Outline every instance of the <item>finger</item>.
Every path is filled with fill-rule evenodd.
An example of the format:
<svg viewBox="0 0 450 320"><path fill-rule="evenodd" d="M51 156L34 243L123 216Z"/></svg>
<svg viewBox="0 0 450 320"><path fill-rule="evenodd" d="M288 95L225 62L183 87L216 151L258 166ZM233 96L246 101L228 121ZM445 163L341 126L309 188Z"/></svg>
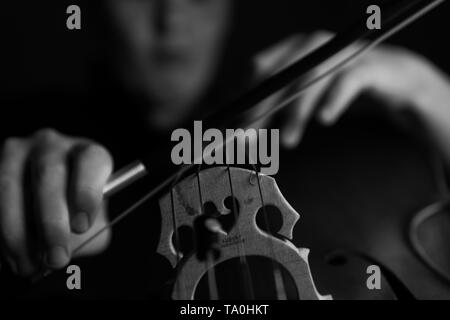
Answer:
<svg viewBox="0 0 450 320"><path fill-rule="evenodd" d="M91 143L77 146L73 152L72 158L73 164L73 171L71 175L71 188L72 202L71 209L72 213L71 218L71 225L72 231L79 233L83 233L87 231L94 222L97 214L101 208L103 197L103 190L113 169L113 161L108 151L101 146Z"/></svg>
<svg viewBox="0 0 450 320"><path fill-rule="evenodd" d="M305 37L296 35L295 37L290 37L262 52L257 55L254 60L255 67L258 76L267 76L271 74L275 73L288 64L290 60L294 59L292 52L296 53L295 57L301 58L304 53L303 52L300 47L300 44L306 41Z"/></svg>
<svg viewBox="0 0 450 320"><path fill-rule="evenodd" d="M72 257L86 256L90 255L94 255L100 253L106 249L110 243L111 237L111 230L107 226L109 222L107 212L107 204L105 203L102 207L97 214L96 218L89 230L85 233L81 234L73 233L71 235L71 246L73 249L72 253ZM86 240L90 238L96 234L95 240L91 241L87 245L83 245ZM103 231L99 234L97 234L101 229Z"/></svg>
<svg viewBox="0 0 450 320"><path fill-rule="evenodd" d="M70 229L69 216L66 195L66 183L67 179L66 158L66 152L68 147L58 134L52 131L47 130L42 132L39 136L38 148L34 150L32 166L34 197L36 220L38 230L43 246L43 261L47 267L55 269L63 267L69 262L70 256L70 247L69 243Z"/></svg>
<svg viewBox="0 0 450 320"><path fill-rule="evenodd" d="M26 142L13 138L9 138L5 143L2 150L0 166L0 235L2 247L13 272L25 276L31 275L35 270L37 266L34 264L30 255L26 216L24 205L24 195L22 185L24 170L27 154L27 149Z"/></svg>
<svg viewBox="0 0 450 320"><path fill-rule="evenodd" d="M362 68L353 68L335 77L327 90L327 97L319 114L319 120L325 125L330 125L336 122L342 114L344 112L363 90L367 89L367 73L364 72Z"/></svg>
<svg viewBox="0 0 450 320"><path fill-rule="evenodd" d="M254 60L255 66L259 77L276 73L283 68L304 57L328 41L333 37L333 34L325 31L320 31L307 36L297 34L286 39L257 55Z"/></svg>
<svg viewBox="0 0 450 320"><path fill-rule="evenodd" d="M326 78L316 84L302 94L287 110L285 116L285 121L282 127L282 135L281 139L283 144L286 148L292 148L297 146L300 142L307 125L325 93L326 88L331 81L331 78Z"/></svg>

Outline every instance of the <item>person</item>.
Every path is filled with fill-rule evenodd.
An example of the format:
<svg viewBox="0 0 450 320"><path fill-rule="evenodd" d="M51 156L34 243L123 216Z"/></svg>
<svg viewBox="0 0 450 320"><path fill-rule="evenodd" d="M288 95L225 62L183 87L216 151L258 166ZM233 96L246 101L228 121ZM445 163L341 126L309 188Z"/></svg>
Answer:
<svg viewBox="0 0 450 320"><path fill-rule="evenodd" d="M0 234L2 253L13 272L24 277L31 277L44 266L50 269L61 269L71 261L73 249L106 223L108 219L101 192L113 170L113 153L102 142L89 135L77 136L60 129L42 127L26 137L7 136L3 145L0 161ZM233 28L234 1L222 0L159 0L145 1L111 0L103 3L107 11L116 48L111 70L120 80L120 86L126 94L125 102L138 101L139 116L132 120L148 129L147 139L151 141L161 132L169 132L212 106L207 98L215 88ZM408 110L420 117L438 149L450 165L450 82L447 75L425 58L404 48L384 45L375 49L338 72L327 77L307 91L281 115L281 122L276 124L281 130L281 142L285 147L294 148L298 146L306 129L314 117L325 126L334 124L362 92L369 92L382 101L389 110ZM332 33L318 32L311 34L298 34L277 44L254 57L253 82L261 80L332 38ZM79 255L91 255L104 251L110 241L110 233L105 234L83 250ZM261 108L267 108L283 96L276 95L261 104ZM121 125L119 116L110 121L111 128ZM326 66L321 66L313 74L319 74Z"/></svg>

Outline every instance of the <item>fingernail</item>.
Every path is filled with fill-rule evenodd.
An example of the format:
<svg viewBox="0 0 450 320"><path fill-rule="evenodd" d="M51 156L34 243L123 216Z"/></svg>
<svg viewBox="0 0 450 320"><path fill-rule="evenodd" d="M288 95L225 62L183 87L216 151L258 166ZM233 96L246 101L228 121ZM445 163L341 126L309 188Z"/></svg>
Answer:
<svg viewBox="0 0 450 320"><path fill-rule="evenodd" d="M45 261L48 267L55 268L59 268L64 266L68 263L69 259L68 253L66 249L64 247L60 246L56 246L49 249L46 253Z"/></svg>
<svg viewBox="0 0 450 320"><path fill-rule="evenodd" d="M86 213L77 213L72 220L71 224L73 231L77 232L78 233L82 233L86 232L89 228L89 221L88 217Z"/></svg>

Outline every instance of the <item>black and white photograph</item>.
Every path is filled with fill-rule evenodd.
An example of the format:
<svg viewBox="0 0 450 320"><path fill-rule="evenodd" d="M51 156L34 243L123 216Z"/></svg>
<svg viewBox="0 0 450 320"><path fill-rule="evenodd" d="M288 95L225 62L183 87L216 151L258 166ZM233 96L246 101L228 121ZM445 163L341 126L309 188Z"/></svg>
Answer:
<svg viewBox="0 0 450 320"><path fill-rule="evenodd" d="M450 300L450 47L448 39L449 3L445 0L256 0L97 0L21 1L1 3L0 17L0 305L7 301L42 300L52 301L135 300L165 305L177 319L248 317L258 319L274 318L286 307L300 311L303 300Z"/></svg>

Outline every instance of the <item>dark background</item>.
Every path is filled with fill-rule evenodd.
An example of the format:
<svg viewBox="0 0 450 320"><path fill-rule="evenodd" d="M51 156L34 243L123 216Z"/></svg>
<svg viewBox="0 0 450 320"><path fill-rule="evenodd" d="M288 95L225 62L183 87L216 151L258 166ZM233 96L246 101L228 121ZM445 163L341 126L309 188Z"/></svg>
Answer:
<svg viewBox="0 0 450 320"><path fill-rule="evenodd" d="M346 276L338 276L323 264L323 255L337 247L352 247L373 255L386 264L420 296L425 297L450 297L449 289L418 261L405 239L404 229L411 214L436 198L435 184L430 172L428 155L420 144L381 116L355 123L346 117L335 127L328 129L313 127L306 136L299 151L282 153L281 168L277 181L287 200L302 216L294 237L296 246L311 247L311 268L320 293L332 293L337 298L378 298L377 293L367 293L365 286L365 265L357 263L345 272ZM40 112L48 97L54 97L52 102L62 113L77 106L78 93L89 89L91 84L90 70L91 62L101 60L102 34L101 26L106 14L99 11L93 0L79 1L15 1L1 4L0 17L0 134L10 134L19 123L8 119L14 105L7 105L12 100L23 99L26 110ZM324 29L339 31L354 20L365 16L366 7L379 1L360 1L238 0L242 9L235 22L239 31L235 36L236 60L245 60L255 52L294 32ZM142 211L120 225L115 234L111 248L104 256L78 262L86 272L89 293L81 292L90 297L146 297L153 282L161 282L168 275L160 272L154 261L167 265L160 257L152 256L159 233L149 231L150 226L158 226L157 216ZM390 40L391 43L403 45L424 55L445 71L450 72L449 51L446 25L450 10L450 5L446 3ZM82 7L82 31L70 31L66 29L66 7L72 3ZM61 272L54 282L56 287L65 293L65 274ZM80 131L86 130L69 117L63 128L65 133L71 125ZM26 111L20 115L27 126L37 121ZM113 132L102 120L94 123L101 123L103 127L96 131ZM115 155L126 154L118 145ZM137 141L134 146L142 147L141 141ZM36 93L41 99L32 100ZM126 138L123 144L131 144ZM42 290L51 294L47 287ZM116 132L115 139L122 135Z"/></svg>
<svg viewBox="0 0 450 320"><path fill-rule="evenodd" d="M0 21L1 57L0 62L1 77L0 92L13 92L22 94L29 91L36 91L57 86L70 90L83 88L87 81L86 61L95 58L99 44L98 29L99 22L107 13L98 12L92 5L96 1L8 1L1 4ZM318 29L339 30L357 18L364 17L367 6L381 1L329 0L303 1L294 0L247 0L239 1L242 8L239 20L239 50L242 55L248 55L293 32ZM450 12L450 5L446 3L393 38L389 41L404 45L426 56L445 70L450 71L449 53L446 22ZM79 4L82 10L82 30L77 32L66 30L66 7L71 4Z"/></svg>

